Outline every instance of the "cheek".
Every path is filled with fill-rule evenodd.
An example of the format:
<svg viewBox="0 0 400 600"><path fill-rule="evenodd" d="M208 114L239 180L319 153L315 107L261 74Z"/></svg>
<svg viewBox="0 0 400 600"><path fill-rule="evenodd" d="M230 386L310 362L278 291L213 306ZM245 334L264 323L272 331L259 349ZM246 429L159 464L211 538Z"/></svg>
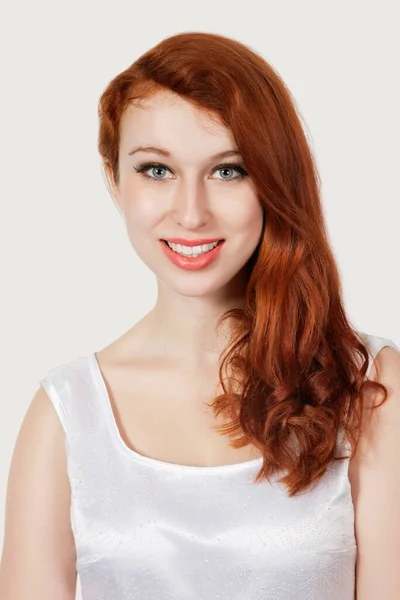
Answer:
<svg viewBox="0 0 400 600"><path fill-rule="evenodd" d="M258 198L253 195L249 195L251 196L238 198L236 201L231 204L227 213L227 222L230 223L231 228L236 230L244 236L251 234L257 234L261 232L263 223L263 210Z"/></svg>
<svg viewBox="0 0 400 600"><path fill-rule="evenodd" d="M146 194L134 193L125 204L126 209L125 211L127 223L130 230L140 233L148 232L156 226L160 222L163 217L162 203L158 200L152 198L150 194Z"/></svg>

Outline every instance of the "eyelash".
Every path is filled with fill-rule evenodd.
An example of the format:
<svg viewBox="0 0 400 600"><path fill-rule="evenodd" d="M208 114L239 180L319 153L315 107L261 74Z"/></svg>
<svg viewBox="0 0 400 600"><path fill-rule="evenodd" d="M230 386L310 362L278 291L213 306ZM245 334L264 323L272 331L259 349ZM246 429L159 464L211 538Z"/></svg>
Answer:
<svg viewBox="0 0 400 600"><path fill-rule="evenodd" d="M150 162L142 162L137 164L133 167L136 172L141 173L151 181L153 182L157 181L164 182L168 181L168 179L163 179L151 177L144 172L151 168L161 168L173 172L165 165L161 163L149 161ZM240 175L231 179L221 179L221 181L231 182L232 181L242 180L244 177L248 176L248 172L246 170L242 165L235 163L224 163L217 166L213 170L213 172L220 170L224 168L228 168L236 170Z"/></svg>

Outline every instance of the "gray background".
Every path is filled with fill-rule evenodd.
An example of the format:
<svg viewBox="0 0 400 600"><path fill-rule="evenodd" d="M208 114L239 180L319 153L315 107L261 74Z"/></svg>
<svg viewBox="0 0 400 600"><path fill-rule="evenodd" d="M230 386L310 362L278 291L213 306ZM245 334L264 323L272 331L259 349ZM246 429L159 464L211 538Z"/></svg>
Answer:
<svg viewBox="0 0 400 600"><path fill-rule="evenodd" d="M0 421L0 534L2 540L8 470L18 430L39 381L53 367L103 347L132 325L154 304L156 289L154 278L132 250L120 216L108 195L97 150L97 101L108 82L142 53L168 35L189 30L209 31L234 37L261 53L279 72L293 94L304 120L322 179L322 194L328 230L341 273L348 315L357 329L400 342L399 230L399 154L400 123L398 3L394 1L368 2L343 0L329 3L319 1L173 2L96 2L0 1L1 130L0 161L2 189L0 222L1 266L1 351L2 385Z"/></svg>

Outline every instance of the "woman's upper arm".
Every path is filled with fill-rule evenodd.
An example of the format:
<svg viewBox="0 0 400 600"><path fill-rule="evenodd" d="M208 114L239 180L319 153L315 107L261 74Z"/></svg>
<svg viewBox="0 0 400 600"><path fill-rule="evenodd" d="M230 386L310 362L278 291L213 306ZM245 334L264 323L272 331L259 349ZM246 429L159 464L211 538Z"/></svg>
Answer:
<svg viewBox="0 0 400 600"><path fill-rule="evenodd" d="M0 599L7 600L75 600L77 579L75 546L70 520L70 487L67 472L67 462L65 446L65 433L45 390L40 387L33 398L19 430L10 466L7 489L4 541L0 569Z"/></svg>
<svg viewBox="0 0 400 600"><path fill-rule="evenodd" d="M365 420L366 425L360 438L360 444L355 460L351 467L353 474L353 489L355 505L355 518L358 548L356 579L357 600L398 600L400 595L400 459L400 353L393 348L385 347L377 354L370 378L384 384L388 390L388 400L380 407L368 411L369 418ZM379 377L377 377L375 366L379 367ZM373 393L370 398L376 403ZM380 394L376 399L381 400Z"/></svg>

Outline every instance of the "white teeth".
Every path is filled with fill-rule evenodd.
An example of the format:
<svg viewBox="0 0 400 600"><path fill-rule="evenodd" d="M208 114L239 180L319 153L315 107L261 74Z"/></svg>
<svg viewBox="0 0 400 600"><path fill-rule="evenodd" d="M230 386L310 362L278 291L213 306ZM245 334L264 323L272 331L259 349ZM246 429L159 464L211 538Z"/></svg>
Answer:
<svg viewBox="0 0 400 600"><path fill-rule="evenodd" d="M168 246L174 251L182 255L192 257L196 257L201 254L207 253L217 246L218 241L209 244L205 244L192 247L182 245L173 243L167 242Z"/></svg>

